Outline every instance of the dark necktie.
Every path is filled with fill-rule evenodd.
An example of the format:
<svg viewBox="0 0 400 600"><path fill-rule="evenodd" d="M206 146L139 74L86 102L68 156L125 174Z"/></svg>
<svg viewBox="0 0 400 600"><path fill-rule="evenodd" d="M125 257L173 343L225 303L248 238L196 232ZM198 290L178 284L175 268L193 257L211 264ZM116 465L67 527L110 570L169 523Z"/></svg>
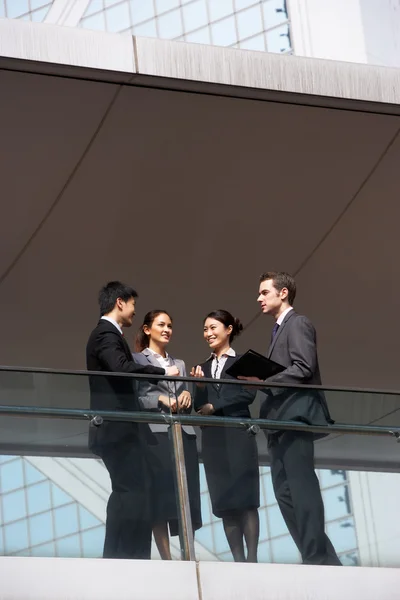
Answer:
<svg viewBox="0 0 400 600"><path fill-rule="evenodd" d="M280 326L278 323L275 323L275 324L272 331L271 339L271 343L272 343L275 337Z"/></svg>

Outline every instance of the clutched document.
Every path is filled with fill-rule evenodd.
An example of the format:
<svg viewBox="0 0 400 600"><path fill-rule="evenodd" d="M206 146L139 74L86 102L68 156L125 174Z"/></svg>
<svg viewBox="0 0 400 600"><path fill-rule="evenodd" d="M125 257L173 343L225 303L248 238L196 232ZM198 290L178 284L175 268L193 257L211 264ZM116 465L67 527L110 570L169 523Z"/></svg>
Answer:
<svg viewBox="0 0 400 600"><path fill-rule="evenodd" d="M262 380L269 378L284 370L287 368L269 359L256 351L250 349L231 365L225 372L232 377L236 378L240 376L247 377L256 377Z"/></svg>

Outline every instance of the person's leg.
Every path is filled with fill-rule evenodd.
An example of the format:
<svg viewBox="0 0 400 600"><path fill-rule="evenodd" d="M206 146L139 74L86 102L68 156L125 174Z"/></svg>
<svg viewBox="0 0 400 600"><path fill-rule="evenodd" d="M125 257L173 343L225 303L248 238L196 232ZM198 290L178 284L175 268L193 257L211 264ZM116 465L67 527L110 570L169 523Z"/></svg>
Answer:
<svg viewBox="0 0 400 600"><path fill-rule="evenodd" d="M162 560L171 560L171 556L169 536L168 529L168 523L166 522L159 523L153 524L153 533L156 545Z"/></svg>
<svg viewBox="0 0 400 600"><path fill-rule="evenodd" d="M235 562L245 562L245 555L244 548L243 533L241 519L241 515L232 515L223 517L223 524L226 537Z"/></svg>
<svg viewBox="0 0 400 600"><path fill-rule="evenodd" d="M318 479L314 467L314 442L311 435L298 432L288 432L283 434L280 443L282 451L283 462L293 507L294 517L299 538L300 548L304 564L340 565L341 564L331 543L325 532L324 507Z"/></svg>
<svg viewBox="0 0 400 600"><path fill-rule="evenodd" d="M242 528L247 548L247 562L257 562L257 554L259 535L259 514L257 508L245 510L242 514Z"/></svg>
<svg viewBox="0 0 400 600"><path fill-rule="evenodd" d="M110 475L112 486L112 490L107 507L106 532L103 556L107 558L136 558L149 559L151 552L151 525L148 476L144 454L144 450L134 435L130 443L108 445L102 452L102 459Z"/></svg>

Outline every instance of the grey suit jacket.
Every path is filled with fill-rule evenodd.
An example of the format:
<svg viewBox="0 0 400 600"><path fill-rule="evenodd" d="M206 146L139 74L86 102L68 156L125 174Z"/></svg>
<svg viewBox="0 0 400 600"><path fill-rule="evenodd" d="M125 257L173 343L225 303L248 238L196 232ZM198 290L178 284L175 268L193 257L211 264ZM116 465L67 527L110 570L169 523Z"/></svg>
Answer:
<svg viewBox="0 0 400 600"><path fill-rule="evenodd" d="M188 389L188 385L184 382L176 382L172 381L168 382L168 377L164 380L154 381L138 380L138 397L141 408L146 411L169 414L168 408L159 402L159 396L162 395L178 397L184 391ZM137 363L143 365L151 365L161 367L154 355L146 348L141 352L132 354L133 360ZM175 359L170 356L171 365L175 365L179 369L181 377L186 377L186 369L184 361L179 359ZM151 431L156 432L163 432L168 431L168 424L149 424ZM185 425L181 427L189 435L194 436L196 435L193 427ZM189 408L188 412L192 411Z"/></svg>
<svg viewBox="0 0 400 600"><path fill-rule="evenodd" d="M269 348L268 357L287 368L266 381L270 383L277 382L304 385L321 385L321 379L318 361L315 329L309 319L291 310L285 317ZM325 425L332 423L324 393L318 390L274 388L269 391L266 398L261 407L260 416L264 418L283 420L297 420L308 424Z"/></svg>

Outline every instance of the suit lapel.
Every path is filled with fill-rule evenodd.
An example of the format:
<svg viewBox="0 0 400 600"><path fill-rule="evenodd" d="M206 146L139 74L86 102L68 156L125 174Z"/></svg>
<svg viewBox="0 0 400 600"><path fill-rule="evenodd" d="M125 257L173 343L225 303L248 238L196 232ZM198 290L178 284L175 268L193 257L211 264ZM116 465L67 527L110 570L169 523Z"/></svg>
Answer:
<svg viewBox="0 0 400 600"><path fill-rule="evenodd" d="M160 367L160 365L159 363L153 354L147 348L142 351L143 356L144 355L145 355L149 363L154 366Z"/></svg>
<svg viewBox="0 0 400 600"><path fill-rule="evenodd" d="M220 378L222 379L224 376L226 371L237 359L237 357L235 356L228 356L221 373Z"/></svg>
<svg viewBox="0 0 400 600"><path fill-rule="evenodd" d="M267 356L269 359L271 355L275 345L278 339L290 318L295 314L294 310L292 309L285 317L278 330L271 344L270 345Z"/></svg>

